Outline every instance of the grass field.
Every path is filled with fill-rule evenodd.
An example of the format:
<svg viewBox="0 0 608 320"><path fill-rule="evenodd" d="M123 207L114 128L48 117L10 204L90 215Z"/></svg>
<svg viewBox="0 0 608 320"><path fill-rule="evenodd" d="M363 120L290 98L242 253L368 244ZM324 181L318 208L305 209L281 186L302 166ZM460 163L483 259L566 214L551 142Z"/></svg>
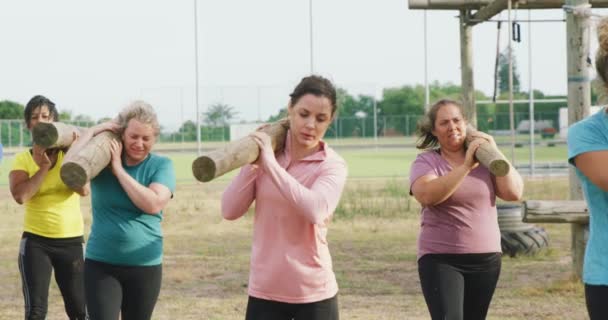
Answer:
<svg viewBox="0 0 608 320"><path fill-rule="evenodd" d="M367 150L347 150L339 151L348 160L350 175L342 200L330 227L328 238L340 289L339 295L341 318L373 320L390 319L428 319L428 313L420 289L416 266L416 241L419 225L419 204L408 195L406 179L410 164L417 152L410 150L391 149ZM163 286L153 319L243 319L247 296L246 292L252 231L251 214L234 222L222 221L219 208L221 193L227 183L227 177L205 184L196 183L191 177L190 166L194 156L186 153L171 153L180 182L174 198L165 211L164 229L165 247ZM569 225L546 224L551 240L551 248L535 257L504 258L501 276L488 319L586 319L583 286L571 274L570 237ZM23 318L23 301L16 259L22 226L23 209L10 199L5 180L9 161L4 161L0 186L0 206L4 214L4 222L0 227L0 278L0 320ZM525 198L530 199L563 199L568 192L567 177L546 177L527 180ZM52 284L48 320L65 319L58 290ZM563 161L566 151L558 146L544 152L537 149L537 157L552 161ZM82 202L87 233L90 225L90 198L84 198Z"/></svg>

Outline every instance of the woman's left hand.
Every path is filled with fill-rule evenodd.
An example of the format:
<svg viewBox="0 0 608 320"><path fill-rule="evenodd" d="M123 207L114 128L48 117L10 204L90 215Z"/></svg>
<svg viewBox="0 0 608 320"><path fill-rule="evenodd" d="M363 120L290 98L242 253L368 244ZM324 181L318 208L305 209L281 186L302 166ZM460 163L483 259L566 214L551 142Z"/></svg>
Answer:
<svg viewBox="0 0 608 320"><path fill-rule="evenodd" d="M470 142L475 140L480 139L486 140L489 143L495 148L497 147L496 143L493 137L490 135L480 131L475 131L475 132L471 134Z"/></svg>
<svg viewBox="0 0 608 320"><path fill-rule="evenodd" d="M260 165L264 161L265 161L271 157L274 157L274 152L273 150L270 136L266 132L255 131L249 135L256 143L260 149L258 160L253 164Z"/></svg>
<svg viewBox="0 0 608 320"><path fill-rule="evenodd" d="M122 152L122 144L121 142L114 139L112 139L110 143L111 161L110 161L112 173L116 176L119 171L119 170L123 168L122 164L122 160L121 156Z"/></svg>

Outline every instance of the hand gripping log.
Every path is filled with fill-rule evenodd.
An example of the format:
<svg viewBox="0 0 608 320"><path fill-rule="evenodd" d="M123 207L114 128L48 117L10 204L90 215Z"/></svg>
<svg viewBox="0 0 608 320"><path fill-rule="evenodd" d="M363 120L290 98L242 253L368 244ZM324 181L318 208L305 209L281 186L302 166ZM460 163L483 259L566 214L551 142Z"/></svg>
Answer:
<svg viewBox="0 0 608 320"><path fill-rule="evenodd" d="M246 164L254 162L259 156L259 147L251 137L247 136L229 143L224 147L204 154L199 157L193 162L192 167L193 174L198 181L207 182L226 173L242 166ZM284 147L287 130L290 124L285 120L281 120L261 129L262 132L266 132L271 138L273 150L278 151Z"/></svg>
<svg viewBox="0 0 608 320"><path fill-rule="evenodd" d="M88 182L99 174L109 164L111 159L110 142L114 139L119 140L118 135L108 131L104 131L95 136L68 162L64 162L60 171L60 175L63 182L70 188L74 190L79 190Z"/></svg>
<svg viewBox="0 0 608 320"><path fill-rule="evenodd" d="M496 148L492 144L488 143L482 143L479 147L475 153L475 156L480 163L484 166L489 169L492 174L499 177L504 176L508 174L510 169L510 165L508 161L504 155ZM476 129L471 126L467 126L467 135L466 140L467 144L473 140L472 134L477 131Z"/></svg>
<svg viewBox="0 0 608 320"><path fill-rule="evenodd" d="M47 123L40 122L32 128L32 137L34 144L39 145L47 149L56 148L65 148L70 146L74 140L74 133L78 136L85 129L83 128L59 122Z"/></svg>

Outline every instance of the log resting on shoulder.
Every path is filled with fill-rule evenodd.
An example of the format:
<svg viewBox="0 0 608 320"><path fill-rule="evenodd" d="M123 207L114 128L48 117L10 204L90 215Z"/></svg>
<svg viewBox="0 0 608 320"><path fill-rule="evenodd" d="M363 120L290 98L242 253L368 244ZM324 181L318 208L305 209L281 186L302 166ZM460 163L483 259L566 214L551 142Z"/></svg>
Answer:
<svg viewBox="0 0 608 320"><path fill-rule="evenodd" d="M199 157L193 162L192 167L193 174L198 181L207 182L228 172L247 164L256 161L259 155L259 147L251 137L247 136L229 143L224 147L204 154ZM287 120L281 120L266 127L261 130L269 135L271 139L273 150L277 151L281 150L284 146L287 131L289 124Z"/></svg>
<svg viewBox="0 0 608 320"><path fill-rule="evenodd" d="M59 122L45 123L42 122L35 125L32 129L32 135L33 143L47 149L58 148L66 148L70 146L74 140L74 132L77 136L87 129Z"/></svg>
<svg viewBox="0 0 608 320"><path fill-rule="evenodd" d="M108 131L104 131L95 136L69 161L63 163L60 172L61 179L67 186L73 190L79 190L88 182L99 174L109 164L111 159L110 142L114 139L119 140L119 136L114 133Z"/></svg>
<svg viewBox="0 0 608 320"><path fill-rule="evenodd" d="M475 156L480 163L484 166L489 169L492 174L500 177L505 176L509 173L510 169L510 164L506 158L499 150L489 143L481 144L475 153ZM471 126L467 126L467 135L466 140L467 144L473 140L472 135L477 130Z"/></svg>

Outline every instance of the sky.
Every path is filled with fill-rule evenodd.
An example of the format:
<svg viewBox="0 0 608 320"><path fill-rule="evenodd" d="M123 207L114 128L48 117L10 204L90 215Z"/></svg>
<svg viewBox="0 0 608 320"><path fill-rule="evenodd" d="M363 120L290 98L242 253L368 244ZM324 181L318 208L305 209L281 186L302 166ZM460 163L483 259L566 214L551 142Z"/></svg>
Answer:
<svg viewBox="0 0 608 320"><path fill-rule="evenodd" d="M326 77L352 94L365 94L380 97L383 88L424 84L424 13L420 10L409 10L405 0L197 0L198 46L199 111L204 113L211 104L226 103L237 111L236 121L265 120L287 104L289 93L301 78L313 72ZM99 1L65 0L1 0L0 5L0 100L10 100L25 104L33 95L42 94L54 101L60 111L68 110L94 118L113 117L131 101L142 98L154 105L165 131L176 130L184 120L196 120L195 15L194 0L109 0ZM567 94L566 45L566 22L521 23L522 42L513 44L523 90L527 90L531 71L533 88L549 94ZM427 14L428 80L460 84L460 61L458 12L429 10ZM497 41L497 25L492 22L473 27L474 76L476 89L492 94ZM514 18L527 19L560 20L564 18L563 10L513 11ZM501 51L507 47L507 25L503 24L500 45ZM310 46L311 42L309 1L312 1L312 67ZM530 44L532 60L529 64L528 52ZM504 11L498 18L508 19ZM527 37L531 25L531 42Z"/></svg>

